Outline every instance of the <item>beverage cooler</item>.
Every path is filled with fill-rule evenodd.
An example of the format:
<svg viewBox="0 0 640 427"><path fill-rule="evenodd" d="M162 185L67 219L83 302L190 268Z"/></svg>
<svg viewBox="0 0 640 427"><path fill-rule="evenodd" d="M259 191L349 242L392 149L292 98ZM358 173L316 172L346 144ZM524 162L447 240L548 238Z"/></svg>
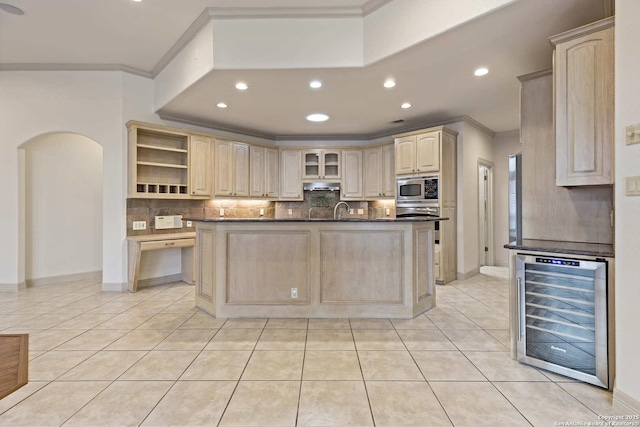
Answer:
<svg viewBox="0 0 640 427"><path fill-rule="evenodd" d="M521 362L605 388L609 388L609 347L607 285L607 261L578 259L522 254L516 255L517 301L517 359Z"/></svg>

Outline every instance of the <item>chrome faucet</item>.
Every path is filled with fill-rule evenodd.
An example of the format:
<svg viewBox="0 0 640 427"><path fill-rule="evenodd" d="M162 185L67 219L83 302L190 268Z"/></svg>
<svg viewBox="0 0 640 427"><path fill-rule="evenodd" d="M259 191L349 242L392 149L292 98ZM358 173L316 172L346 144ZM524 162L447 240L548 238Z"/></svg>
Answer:
<svg viewBox="0 0 640 427"><path fill-rule="evenodd" d="M343 201L339 201L334 208L334 220L337 219L337 213L338 207L342 204L344 204L347 211L350 211L350 207L349 204Z"/></svg>
<svg viewBox="0 0 640 427"><path fill-rule="evenodd" d="M308 212L308 219L311 219L311 213L314 207L311 207Z"/></svg>

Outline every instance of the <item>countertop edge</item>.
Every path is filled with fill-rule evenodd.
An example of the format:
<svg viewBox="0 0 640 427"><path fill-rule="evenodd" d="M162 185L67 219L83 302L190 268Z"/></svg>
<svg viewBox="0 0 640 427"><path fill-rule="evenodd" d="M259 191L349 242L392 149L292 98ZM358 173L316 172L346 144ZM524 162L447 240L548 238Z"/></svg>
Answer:
<svg viewBox="0 0 640 427"><path fill-rule="evenodd" d="M282 219L266 218L262 219L248 218L198 218L182 217L183 221L227 223L300 223L387 223L391 223L426 222L445 221L450 219L447 217L434 217L416 218L364 219L360 219L356 218L352 219L327 219L323 218L311 219L304 218Z"/></svg>
<svg viewBox="0 0 640 427"><path fill-rule="evenodd" d="M580 243L568 242L564 242L544 241L544 243L539 245L533 244L527 244L522 242L514 241L503 246L505 249L539 252L555 253L569 255L573 255L590 256L606 258L615 258L612 245L606 244L600 244L603 246L611 246L613 250L593 250L585 248L571 248L561 247L559 245L573 243L580 246ZM597 244L585 244L586 245L599 245ZM557 247L553 247L553 245L558 245Z"/></svg>

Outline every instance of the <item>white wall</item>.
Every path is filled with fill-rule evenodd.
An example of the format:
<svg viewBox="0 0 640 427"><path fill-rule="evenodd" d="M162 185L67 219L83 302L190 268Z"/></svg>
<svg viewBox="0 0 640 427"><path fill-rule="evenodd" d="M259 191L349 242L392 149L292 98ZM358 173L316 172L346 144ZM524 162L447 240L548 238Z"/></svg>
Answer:
<svg viewBox="0 0 640 427"><path fill-rule="evenodd" d="M493 172L494 230L494 265L508 267L508 257L509 251L503 247L509 240L509 234L508 189L509 170L508 159L508 155L517 153L521 151L521 144L518 130L496 134L493 145L493 150L494 168Z"/></svg>
<svg viewBox="0 0 640 427"><path fill-rule="evenodd" d="M273 69L359 67L363 65L363 21L361 17L317 18L295 19L297 18L268 18L262 19L213 19L213 49L214 65L216 69Z"/></svg>
<svg viewBox="0 0 640 427"><path fill-rule="evenodd" d="M64 275L102 271L102 157L102 146L81 135L59 133L36 138L25 146L25 171L26 219L25 224L26 280L51 278Z"/></svg>
<svg viewBox="0 0 640 427"><path fill-rule="evenodd" d="M457 234L457 269L458 277L467 278L479 272L479 223L478 200L478 159L493 162L493 153L492 148L494 135L490 135L469 122L465 121L445 125L459 133L457 141L457 186L458 194L457 205L458 211Z"/></svg>
<svg viewBox="0 0 640 427"><path fill-rule="evenodd" d="M454 7L449 0L404 0L390 2L364 18L364 38L365 42L364 59L366 65L380 60L388 56L460 25L469 20L493 11L515 1L516 0L456 0Z"/></svg>
<svg viewBox="0 0 640 427"><path fill-rule="evenodd" d="M640 145L625 146L625 126L640 123L640 59L637 54L640 31L636 18L640 15L640 3L636 0L617 0L615 5L616 11L615 40L615 141L616 153L615 158L616 180L615 193L616 314L616 368L617 372L614 397L618 397L617 392L621 392L633 399L640 408L640 341L638 337L638 326L640 322L640 311L637 306L640 301L640 282L638 278L638 254L640 254L640 227L637 222L640 215L640 197L626 197L625 192L625 177L640 175Z"/></svg>
<svg viewBox="0 0 640 427"><path fill-rule="evenodd" d="M0 199L0 265L0 285L16 286L24 282L24 215L25 202L20 191L19 162L24 160L24 156L20 157L18 147L37 137L54 132L68 132L84 135L102 146L104 174L103 199L102 262L104 289L119 289L127 278L125 237L126 233L126 130L123 123L132 118L153 121L152 99L153 89L151 80L118 72L69 72L63 71L41 72L19 71L0 71L0 115L3 121L0 131Z"/></svg>

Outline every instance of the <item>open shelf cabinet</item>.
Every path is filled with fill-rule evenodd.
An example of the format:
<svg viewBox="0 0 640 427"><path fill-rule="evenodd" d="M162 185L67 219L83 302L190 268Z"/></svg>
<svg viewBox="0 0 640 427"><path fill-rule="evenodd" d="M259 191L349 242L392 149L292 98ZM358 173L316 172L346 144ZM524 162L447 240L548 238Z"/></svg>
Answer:
<svg viewBox="0 0 640 427"><path fill-rule="evenodd" d="M129 146L129 198L187 198L200 197L207 195L190 191L190 174L194 168L194 163L198 161L204 161L209 159L190 159L191 134L174 129L132 121L127 123Z"/></svg>

